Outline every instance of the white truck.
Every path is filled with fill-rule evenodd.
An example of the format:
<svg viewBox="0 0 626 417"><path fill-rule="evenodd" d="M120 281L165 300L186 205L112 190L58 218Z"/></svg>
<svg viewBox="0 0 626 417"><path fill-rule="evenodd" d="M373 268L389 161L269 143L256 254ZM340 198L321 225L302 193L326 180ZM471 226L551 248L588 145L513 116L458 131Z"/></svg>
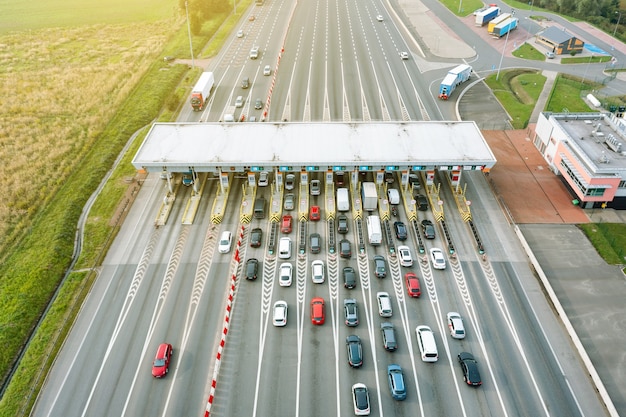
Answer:
<svg viewBox="0 0 626 417"><path fill-rule="evenodd" d="M376 186L373 182L363 182L362 185L361 196L362 194L362 205L363 209L367 211L371 211L376 210L378 202L378 198Z"/></svg>
<svg viewBox="0 0 626 417"><path fill-rule="evenodd" d="M349 211L350 210L350 206L349 193L347 188L338 188L337 191L337 210L341 212Z"/></svg>
<svg viewBox="0 0 626 417"><path fill-rule="evenodd" d="M370 244L376 246L382 244L382 232L380 220L379 216L368 216L366 222L367 223L368 239Z"/></svg>
<svg viewBox="0 0 626 417"><path fill-rule="evenodd" d="M203 72L194 87L191 93L190 103L194 111L201 111L203 108L214 85L215 80L213 72Z"/></svg>

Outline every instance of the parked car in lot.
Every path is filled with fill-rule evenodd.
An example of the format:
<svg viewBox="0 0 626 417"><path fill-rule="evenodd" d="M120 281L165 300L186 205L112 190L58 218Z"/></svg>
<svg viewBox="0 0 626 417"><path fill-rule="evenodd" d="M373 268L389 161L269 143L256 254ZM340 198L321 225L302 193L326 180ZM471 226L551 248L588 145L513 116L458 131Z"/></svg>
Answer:
<svg viewBox="0 0 626 417"><path fill-rule="evenodd" d="M361 383L357 383L352 386L352 392L354 409L355 415L360 416L366 415L364 416L370 415L370 403L368 391L366 385Z"/></svg>
<svg viewBox="0 0 626 417"><path fill-rule="evenodd" d="M358 313L358 308L356 299L344 299L344 308L345 324L350 327L354 327L359 324Z"/></svg>
<svg viewBox="0 0 626 417"><path fill-rule="evenodd" d="M383 344L384 349L391 352L397 350L397 343L395 331L393 324L389 322L384 322L380 324Z"/></svg>
<svg viewBox="0 0 626 417"><path fill-rule="evenodd" d="M347 216L343 215L339 215L337 218L337 229L338 233L343 234L349 233L348 232L349 228L348 224L348 220Z"/></svg>
<svg viewBox="0 0 626 417"><path fill-rule="evenodd" d="M310 214L309 219L312 221L319 221L321 217L320 212L320 207L318 206L311 206Z"/></svg>
<svg viewBox="0 0 626 417"><path fill-rule="evenodd" d="M385 278L386 276L386 262L383 256L379 255L377 255L373 257L374 263L375 276L378 278Z"/></svg>
<svg viewBox="0 0 626 417"><path fill-rule="evenodd" d="M292 282L292 278L293 266L289 263L283 263L280 265L279 274L279 285L284 287L287 286L291 286Z"/></svg>
<svg viewBox="0 0 626 417"><path fill-rule="evenodd" d="M294 210L295 204L295 198L294 194L290 193L289 193L285 195L284 202L284 210L289 211L290 211Z"/></svg>
<svg viewBox="0 0 626 417"><path fill-rule="evenodd" d="M407 292L409 296L415 298L420 297L421 293L420 287L419 280L417 276L414 272L407 272L405 275L405 279L407 288Z"/></svg>
<svg viewBox="0 0 626 417"><path fill-rule="evenodd" d="M361 341L359 337L355 335L351 335L346 338L347 353L348 357L348 362L351 367L358 367L362 366L363 362L362 347Z"/></svg>
<svg viewBox="0 0 626 417"><path fill-rule="evenodd" d="M339 242L340 256L341 258L350 259L352 254L351 249L351 244L347 239L343 239Z"/></svg>
<svg viewBox="0 0 626 417"><path fill-rule="evenodd" d="M342 275L343 275L344 287L348 289L352 289L356 287L356 273L353 267L348 266L343 268Z"/></svg>
<svg viewBox="0 0 626 417"><path fill-rule="evenodd" d="M310 245L311 253L316 254L321 252L321 237L319 233L312 233L310 236Z"/></svg>
<svg viewBox="0 0 626 417"><path fill-rule="evenodd" d="M319 284L324 283L325 279L325 271L324 262L321 260L315 260L311 263L312 275L312 282L316 284Z"/></svg>
<svg viewBox="0 0 626 417"><path fill-rule="evenodd" d="M290 215L284 215L282 216L281 227L281 232L286 234L291 233L292 229L293 217Z"/></svg>
<svg viewBox="0 0 626 417"><path fill-rule="evenodd" d="M258 271L259 263L258 259L254 258L251 258L246 261L245 275L247 280L256 280Z"/></svg>
<svg viewBox="0 0 626 417"><path fill-rule="evenodd" d="M403 241L407 239L408 235L407 229L405 224L404 223L400 221L396 221L395 223L394 221L394 228L396 235L397 239Z"/></svg>
<svg viewBox="0 0 626 417"><path fill-rule="evenodd" d="M430 220L426 219L422 220L421 224L423 233L426 239L434 239L435 237L435 228L433 224Z"/></svg>
<svg viewBox="0 0 626 417"><path fill-rule="evenodd" d="M323 298L319 297L316 297L311 300L311 320L314 325L323 325L325 321L325 303Z"/></svg>
<svg viewBox="0 0 626 417"><path fill-rule="evenodd" d="M218 249L219 253L223 253L224 254L230 252L232 241L232 233L229 231L224 231L221 235L218 246Z"/></svg>
<svg viewBox="0 0 626 417"><path fill-rule="evenodd" d="M156 378L160 378L164 376L168 373L169 369L169 365L173 352L172 345L168 343L161 343L158 347L152 366L152 375Z"/></svg>
<svg viewBox="0 0 626 417"><path fill-rule="evenodd" d="M465 338L465 333L464 324L462 318L459 313L455 312L448 312L446 318L447 316L447 322L451 337L457 339L461 339Z"/></svg>
<svg viewBox="0 0 626 417"><path fill-rule="evenodd" d="M390 364L387 368L389 386L392 397L396 400L402 401L406 399L406 390L404 378L402 369L399 365L395 364Z"/></svg>
<svg viewBox="0 0 626 417"><path fill-rule="evenodd" d="M273 325L279 327L286 326L287 322L287 318L288 306L287 302L282 300L274 302L273 313Z"/></svg>
<svg viewBox="0 0 626 417"><path fill-rule="evenodd" d="M398 249L397 247L400 263L400 265L405 267L409 267L413 265L413 260L408 246L398 246Z"/></svg>
<svg viewBox="0 0 626 417"><path fill-rule="evenodd" d="M259 247L261 246L262 236L263 233L261 228L255 228L251 230L250 237L250 246L253 247Z"/></svg>
<svg viewBox="0 0 626 417"><path fill-rule="evenodd" d="M477 363L472 354L468 352L461 352L458 356L459 363L462 369L464 381L469 385L477 387L483 384L478 369Z"/></svg>
<svg viewBox="0 0 626 417"><path fill-rule="evenodd" d="M433 268L438 269L445 269L446 267L446 262L445 258L441 249L437 248L431 248L430 251L431 263L432 261Z"/></svg>

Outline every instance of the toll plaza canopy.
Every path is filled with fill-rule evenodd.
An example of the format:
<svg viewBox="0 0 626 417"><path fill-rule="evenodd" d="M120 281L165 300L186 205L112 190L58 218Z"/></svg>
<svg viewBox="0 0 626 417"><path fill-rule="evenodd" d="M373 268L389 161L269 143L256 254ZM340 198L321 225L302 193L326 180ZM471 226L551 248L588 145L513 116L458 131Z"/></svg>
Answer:
<svg viewBox="0 0 626 417"><path fill-rule="evenodd" d="M154 123L132 162L136 168L153 172L166 170L173 172L239 172L268 170L295 171L360 170L358 171L449 169L473 170L490 169L495 165L496 160L475 122L432 122L360 122L352 123L330 122L294 123Z"/></svg>

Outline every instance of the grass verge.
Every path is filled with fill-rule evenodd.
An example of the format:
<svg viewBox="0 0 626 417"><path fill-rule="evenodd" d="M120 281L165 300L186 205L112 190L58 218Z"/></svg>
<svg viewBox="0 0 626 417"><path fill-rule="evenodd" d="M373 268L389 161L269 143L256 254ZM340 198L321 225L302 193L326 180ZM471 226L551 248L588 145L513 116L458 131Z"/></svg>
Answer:
<svg viewBox="0 0 626 417"><path fill-rule="evenodd" d="M604 223L593 223L591 224L582 224L578 226L582 230L601 256L607 263L612 264L621 265L626 264L626 224Z"/></svg>
<svg viewBox="0 0 626 417"><path fill-rule="evenodd" d="M456 15L464 17L472 13L479 8L484 7L484 3L479 0L440 0L441 3L445 5L448 9Z"/></svg>
<svg viewBox="0 0 626 417"><path fill-rule="evenodd" d="M594 89L601 88L603 85L586 80L582 80L581 78L565 74L559 74L556 79L545 109L546 111L557 112L595 112L585 102L581 97L584 91L588 91Z"/></svg>

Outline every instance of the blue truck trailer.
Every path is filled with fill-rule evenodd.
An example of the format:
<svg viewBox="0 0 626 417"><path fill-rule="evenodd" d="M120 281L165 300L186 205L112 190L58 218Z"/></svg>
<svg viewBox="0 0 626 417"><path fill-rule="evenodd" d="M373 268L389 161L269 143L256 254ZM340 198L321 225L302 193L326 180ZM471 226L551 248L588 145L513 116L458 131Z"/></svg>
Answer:
<svg viewBox="0 0 626 417"><path fill-rule="evenodd" d="M448 73L441 83L438 97L443 100L447 100L452 93L458 85L466 81L470 78L472 67L466 64L461 64L448 72Z"/></svg>
<svg viewBox="0 0 626 417"><path fill-rule="evenodd" d="M511 31L517 28L518 24L518 18L512 17L495 26L493 31L491 34L496 37L499 38L505 35Z"/></svg>
<svg viewBox="0 0 626 417"><path fill-rule="evenodd" d="M500 8L496 6L493 6L475 15L475 22L476 26L483 26L488 23L495 18L500 14Z"/></svg>

